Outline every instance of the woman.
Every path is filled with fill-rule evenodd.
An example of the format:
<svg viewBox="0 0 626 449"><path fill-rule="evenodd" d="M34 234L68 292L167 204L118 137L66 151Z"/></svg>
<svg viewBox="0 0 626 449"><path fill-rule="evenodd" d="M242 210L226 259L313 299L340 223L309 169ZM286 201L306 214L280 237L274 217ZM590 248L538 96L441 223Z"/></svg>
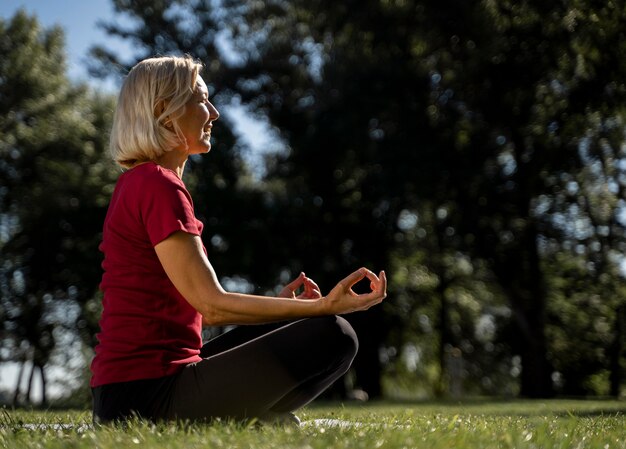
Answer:
<svg viewBox="0 0 626 449"><path fill-rule="evenodd" d="M138 416L152 420L183 420L204 421L216 418L275 420L297 420L292 412L311 401L348 370L358 347L356 335L348 323L336 315L369 308L386 297L386 276L361 268L338 283L325 297L316 284L302 273L275 298L224 292L210 263L200 237L204 225L195 218L192 200L181 178L189 155L206 153L211 149L211 129L219 114L209 100L207 86L200 75L201 65L189 57L162 57L143 60L132 69L123 84L113 122L110 145L114 160L126 169L118 181L107 212L100 249L104 253L102 282L103 308L91 378L95 422L108 422ZM202 346L201 335L202 325L223 325L227 324L250 325L240 326ZM370 281L371 293L356 295L351 287L364 277Z"/></svg>

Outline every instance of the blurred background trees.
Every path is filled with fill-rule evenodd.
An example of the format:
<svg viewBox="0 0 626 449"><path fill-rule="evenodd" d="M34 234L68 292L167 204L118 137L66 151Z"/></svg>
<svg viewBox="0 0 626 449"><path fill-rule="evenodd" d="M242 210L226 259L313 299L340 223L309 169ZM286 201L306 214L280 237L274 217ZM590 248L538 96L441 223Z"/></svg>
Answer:
<svg viewBox="0 0 626 449"><path fill-rule="evenodd" d="M113 1L118 14L133 25L103 24L109 33L131 41L137 53L124 61L104 47L93 49L92 72L99 76L120 75L145 56L167 53L189 53L203 60L214 103L223 112L212 153L192 161L188 175L199 217L206 223L204 239L214 264L227 287L266 293L303 270L327 290L344 274L361 265L387 270L391 281L388 300L381 307L349 317L359 332L362 346L350 377L334 393L345 397L358 388L372 397L459 396L463 394L521 395L527 397L600 394L618 396L623 388L625 297L623 260L625 214L624 107L626 65L623 32L626 12L619 2L555 2L374 0L334 2L325 0L252 2L184 0L174 1ZM62 64L27 60L57 76L28 78L36 69L18 70L0 77L2 95L21 93L19 102L2 101L2 128L2 314L18 316L29 301L39 305L41 320L51 326L52 306L81 314L83 330L93 338L99 255L96 250L104 205L113 180L110 164L101 162L110 101L59 81L63 88L45 84L64 77ZM248 163L249 150L237 133L236 115L226 112L238 104L267 125L267 133L275 137L261 170ZM34 20L21 16L2 26L2 34L18 40L18 22L29 23L31 38L3 48L2 65L13 47L38 45L62 53L62 44L45 44L60 31L37 32ZM4 324L3 354L25 354L37 345ZM30 83L58 102L59 112L40 118L28 108L45 98L37 90L15 89L16 83ZM41 138L23 137L8 124L16 116L31 133L41 128ZM53 129L31 125L62 120L68 107L72 125Z"/></svg>
<svg viewBox="0 0 626 449"><path fill-rule="evenodd" d="M76 348L77 336L81 336L87 344L93 344L99 305L95 296L100 276L98 246L98 235L115 177L110 163L104 161L104 151L113 100L88 92L84 86L72 86L66 76L62 29L42 30L35 19L19 12L11 21L0 21L0 248L2 255L0 269L1 361L19 363L20 370L13 396L13 403L31 400L34 375L40 376L44 401L46 397L46 369L58 347L56 364L72 366L75 362L86 363L79 354L66 353L63 349ZM19 389L23 375L28 378L26 390Z"/></svg>

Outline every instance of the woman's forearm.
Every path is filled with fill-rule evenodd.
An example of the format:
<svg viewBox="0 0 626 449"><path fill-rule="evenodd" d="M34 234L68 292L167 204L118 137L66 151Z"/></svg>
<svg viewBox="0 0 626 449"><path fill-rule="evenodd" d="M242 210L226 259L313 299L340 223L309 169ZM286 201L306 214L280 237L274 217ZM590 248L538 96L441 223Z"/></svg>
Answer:
<svg viewBox="0 0 626 449"><path fill-rule="evenodd" d="M325 296L310 300L304 299L266 297L222 292L209 300L210 306L206 315L208 322L247 324L323 315L343 314L361 310L365 310L381 302L386 296L387 281L385 272L381 271L378 276L366 268L360 268L343 279ZM370 293L356 294L351 288L363 279L370 280Z"/></svg>
<svg viewBox="0 0 626 449"><path fill-rule="evenodd" d="M309 317L327 314L323 310L324 299L305 300L289 298L269 297L225 292L221 292L206 299L204 310L201 312L203 316L203 322L208 325L247 324L256 324Z"/></svg>
<svg viewBox="0 0 626 449"><path fill-rule="evenodd" d="M202 249L200 238L183 232L177 232L155 246L155 250L165 271L175 287L181 294L203 317L205 324L215 325L234 324L256 324L324 315L348 313L359 310L364 310L382 301L386 295L386 277L383 271L378 276L366 268L362 268L350 274L336 285L326 296L315 299L303 299L259 296L225 292L222 288L212 267ZM352 289L355 284L366 278L370 281L371 292L357 295Z"/></svg>
<svg viewBox="0 0 626 449"><path fill-rule="evenodd" d="M325 314L323 299L305 300L290 298L268 297L226 292L221 286L211 265L205 255L199 238L179 231L154 247L167 275L180 293L203 317L203 322L208 325L245 324L256 324L308 317Z"/></svg>

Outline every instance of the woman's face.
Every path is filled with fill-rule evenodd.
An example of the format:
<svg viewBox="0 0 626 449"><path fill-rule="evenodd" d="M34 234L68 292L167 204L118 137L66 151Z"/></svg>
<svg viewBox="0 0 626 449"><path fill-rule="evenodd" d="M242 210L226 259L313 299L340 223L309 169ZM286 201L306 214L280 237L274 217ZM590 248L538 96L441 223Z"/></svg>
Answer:
<svg viewBox="0 0 626 449"><path fill-rule="evenodd" d="M185 109L183 115L177 119L177 123L186 141L188 147L185 149L183 145L179 148L186 151L189 154L199 154L208 152L212 148L210 143L212 122L219 117L219 113L215 107L209 102L207 86L202 78L198 75L193 94L185 105Z"/></svg>

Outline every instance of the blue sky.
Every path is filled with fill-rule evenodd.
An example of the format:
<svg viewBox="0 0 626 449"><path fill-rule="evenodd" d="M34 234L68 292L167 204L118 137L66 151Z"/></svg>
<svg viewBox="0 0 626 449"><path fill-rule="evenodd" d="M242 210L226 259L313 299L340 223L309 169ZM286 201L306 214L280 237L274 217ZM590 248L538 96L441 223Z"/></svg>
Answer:
<svg viewBox="0 0 626 449"><path fill-rule="evenodd" d="M114 49L122 54L129 53L129 47L124 42L111 38L96 25L99 20L108 21L114 17L111 0L3 0L0 3L0 15L4 20L8 20L21 8L25 9L29 14L35 15L43 27L47 28L59 24L65 31L68 68L68 73L71 78L78 81L88 81L93 85L111 89L111 84L89 78L85 65L89 48L96 44L105 44L107 48Z"/></svg>

